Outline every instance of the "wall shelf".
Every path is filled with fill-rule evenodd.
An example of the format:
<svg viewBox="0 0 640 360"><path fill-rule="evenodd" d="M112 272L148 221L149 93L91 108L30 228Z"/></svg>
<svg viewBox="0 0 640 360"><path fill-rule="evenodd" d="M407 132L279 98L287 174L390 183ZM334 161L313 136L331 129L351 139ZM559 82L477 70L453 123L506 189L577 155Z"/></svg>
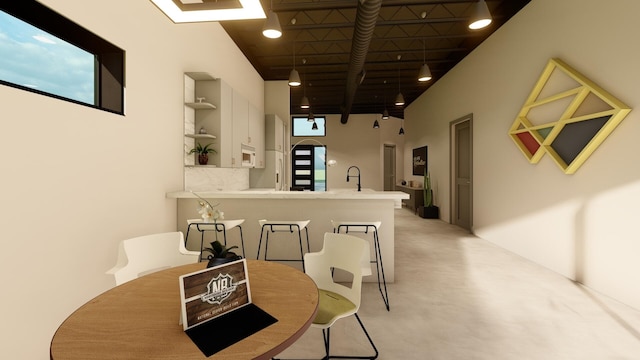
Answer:
<svg viewBox="0 0 640 360"><path fill-rule="evenodd" d="M213 135L209 134L185 134L186 137L197 139L215 139L217 138Z"/></svg>
<svg viewBox="0 0 640 360"><path fill-rule="evenodd" d="M189 102L184 104L187 106L196 110L212 110L216 109L216 106L210 103L204 102Z"/></svg>

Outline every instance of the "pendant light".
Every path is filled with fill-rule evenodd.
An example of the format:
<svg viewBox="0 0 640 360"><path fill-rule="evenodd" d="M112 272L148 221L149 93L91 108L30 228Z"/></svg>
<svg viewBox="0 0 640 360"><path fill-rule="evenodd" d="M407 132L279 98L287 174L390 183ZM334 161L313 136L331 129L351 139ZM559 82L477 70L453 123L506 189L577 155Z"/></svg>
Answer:
<svg viewBox="0 0 640 360"><path fill-rule="evenodd" d="M402 106L406 103L405 102L404 98L400 90L400 62L399 62L398 63L398 87L399 91L396 97L395 101L395 105L398 106ZM398 62L401 58L401 55L399 55L397 56Z"/></svg>
<svg viewBox="0 0 640 360"><path fill-rule="evenodd" d="M301 100L300 107L300 108L305 109L309 109L310 105L309 100L306 95L306 72L302 74L304 79L303 84L303 96ZM305 63L306 65L306 60L304 57L302 61L304 66Z"/></svg>
<svg viewBox="0 0 640 360"><path fill-rule="evenodd" d="M425 40L423 37L423 64L420 69L418 80L418 81L423 82L424 82L428 81L432 79L432 75L428 65L427 66L426 59Z"/></svg>
<svg viewBox="0 0 640 360"><path fill-rule="evenodd" d="M294 87L300 86L301 82L299 74L295 67L295 43L294 41L293 48L293 68L290 73L289 78L288 85Z"/></svg>
<svg viewBox="0 0 640 360"><path fill-rule="evenodd" d="M377 117L376 115L376 117L373 124L373 128L375 129L379 129L380 127Z"/></svg>
<svg viewBox="0 0 640 360"><path fill-rule="evenodd" d="M311 111L310 109L309 112L309 113L307 121L310 122L314 122L315 124L315 119L314 115Z"/></svg>
<svg viewBox="0 0 640 360"><path fill-rule="evenodd" d="M384 109L382 115L382 120L386 120L389 119L389 113L386 107L386 80L383 81L384 84L383 91Z"/></svg>
<svg viewBox="0 0 640 360"><path fill-rule="evenodd" d="M277 15L272 9L272 0L271 2L271 6L267 17L263 26L262 32L264 37L271 38L278 38L282 36L282 31L280 23Z"/></svg>
<svg viewBox="0 0 640 360"><path fill-rule="evenodd" d="M473 30L481 29L487 26L492 22L492 18L489 10L485 0L478 0L475 6L474 12L470 20L468 27Z"/></svg>
<svg viewBox="0 0 640 360"><path fill-rule="evenodd" d="M401 127L398 134L400 135L404 135L405 133L403 126L403 124L404 120L402 118L401 123Z"/></svg>

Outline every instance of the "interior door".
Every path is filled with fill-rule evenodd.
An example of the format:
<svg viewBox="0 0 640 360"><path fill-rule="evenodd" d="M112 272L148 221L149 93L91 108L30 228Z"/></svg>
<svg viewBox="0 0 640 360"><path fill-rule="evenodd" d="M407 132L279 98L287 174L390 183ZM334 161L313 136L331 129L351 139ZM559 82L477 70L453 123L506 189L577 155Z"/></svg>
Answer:
<svg viewBox="0 0 640 360"><path fill-rule="evenodd" d="M384 191L395 191L395 181L396 173L395 175L396 163L395 159L396 157L396 149L395 145L384 144L384 172L383 187Z"/></svg>
<svg viewBox="0 0 640 360"><path fill-rule="evenodd" d="M471 115L452 122L452 144L451 149L453 189L452 194L452 223L471 231L472 227L472 132L472 118Z"/></svg>

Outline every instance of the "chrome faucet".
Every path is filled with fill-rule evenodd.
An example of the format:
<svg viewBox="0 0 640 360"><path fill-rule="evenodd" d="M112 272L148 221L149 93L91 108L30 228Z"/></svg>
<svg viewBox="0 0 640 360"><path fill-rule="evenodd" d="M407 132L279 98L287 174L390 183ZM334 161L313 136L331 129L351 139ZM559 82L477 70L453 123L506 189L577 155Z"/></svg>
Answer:
<svg viewBox="0 0 640 360"><path fill-rule="evenodd" d="M361 191L360 174L360 169L356 166L352 166L348 168L346 181L349 182L350 177L354 177L357 176L358 180L357 187L357 191ZM357 170L357 175L350 175L350 171L353 167L354 168Z"/></svg>

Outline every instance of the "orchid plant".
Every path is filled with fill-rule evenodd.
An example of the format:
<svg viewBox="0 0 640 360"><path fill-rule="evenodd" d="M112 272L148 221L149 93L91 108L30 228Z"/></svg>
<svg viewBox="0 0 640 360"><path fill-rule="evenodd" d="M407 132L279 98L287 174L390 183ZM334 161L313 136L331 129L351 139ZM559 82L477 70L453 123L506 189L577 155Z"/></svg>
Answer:
<svg viewBox="0 0 640 360"><path fill-rule="evenodd" d="M201 216L204 222L216 222L220 220L224 219L224 212L216 208L219 204L212 205L211 203L194 192L191 192L199 199L198 203L199 205L198 212Z"/></svg>

